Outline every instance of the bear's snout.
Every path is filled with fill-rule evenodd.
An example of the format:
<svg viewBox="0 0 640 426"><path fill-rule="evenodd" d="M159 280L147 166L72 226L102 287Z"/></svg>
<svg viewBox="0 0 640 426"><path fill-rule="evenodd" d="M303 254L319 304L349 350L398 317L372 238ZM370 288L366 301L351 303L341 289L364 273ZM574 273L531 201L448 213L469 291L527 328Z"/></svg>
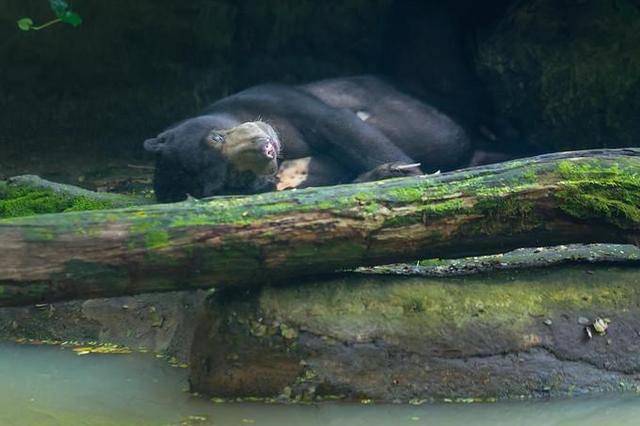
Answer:
<svg viewBox="0 0 640 426"><path fill-rule="evenodd" d="M262 147L262 151L265 157L268 159L272 160L276 158L278 154L278 150L277 145L272 139L268 139L263 145Z"/></svg>

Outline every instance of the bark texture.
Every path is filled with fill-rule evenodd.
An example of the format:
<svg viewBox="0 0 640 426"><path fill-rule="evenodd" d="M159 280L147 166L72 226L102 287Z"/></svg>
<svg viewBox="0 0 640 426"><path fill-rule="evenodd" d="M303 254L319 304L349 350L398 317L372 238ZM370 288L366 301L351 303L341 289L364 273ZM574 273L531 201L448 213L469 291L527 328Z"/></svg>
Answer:
<svg viewBox="0 0 640 426"><path fill-rule="evenodd" d="M437 175L242 197L226 197L164 205L143 206L121 209L47 215L0 220L0 305L16 304L194 288L260 285L365 265L374 265L422 258L453 257L504 252L512 248L582 242L628 243L638 245L640 238L640 149L623 149L559 153Z"/></svg>

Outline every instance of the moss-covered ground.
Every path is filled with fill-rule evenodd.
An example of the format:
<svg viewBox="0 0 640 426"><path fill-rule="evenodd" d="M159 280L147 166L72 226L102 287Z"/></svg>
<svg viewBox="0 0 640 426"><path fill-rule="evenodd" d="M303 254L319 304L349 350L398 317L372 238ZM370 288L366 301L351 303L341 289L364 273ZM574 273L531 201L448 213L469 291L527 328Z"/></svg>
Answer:
<svg viewBox="0 0 640 426"><path fill-rule="evenodd" d="M77 197L62 193L58 193L43 189L35 189L27 186L13 185L0 181L0 218L7 218L52 213L108 209L118 207L116 203L105 200L98 200L83 196Z"/></svg>

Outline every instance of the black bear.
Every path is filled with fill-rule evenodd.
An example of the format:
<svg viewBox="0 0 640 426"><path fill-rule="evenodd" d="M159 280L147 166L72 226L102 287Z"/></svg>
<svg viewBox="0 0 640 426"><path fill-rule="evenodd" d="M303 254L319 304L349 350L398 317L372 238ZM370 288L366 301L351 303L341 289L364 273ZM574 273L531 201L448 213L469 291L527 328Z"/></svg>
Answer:
<svg viewBox="0 0 640 426"><path fill-rule="evenodd" d="M248 194L288 188L297 188L381 179L451 169L467 163L471 153L471 144L463 128L451 118L436 109L400 92L379 78L369 75L325 80L298 86L267 84L256 86L217 101L199 115L176 124L156 137L145 141L144 148L157 155L154 185L157 199L161 202L181 201L189 195L197 198L225 194Z"/></svg>

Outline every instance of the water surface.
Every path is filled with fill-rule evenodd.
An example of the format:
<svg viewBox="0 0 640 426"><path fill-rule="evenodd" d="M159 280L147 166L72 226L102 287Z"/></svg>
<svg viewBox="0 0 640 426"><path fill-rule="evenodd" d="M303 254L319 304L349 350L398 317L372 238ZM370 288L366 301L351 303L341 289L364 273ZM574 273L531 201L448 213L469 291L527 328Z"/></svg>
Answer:
<svg viewBox="0 0 640 426"><path fill-rule="evenodd" d="M279 405L255 403L234 403L216 404L204 399L194 397L187 393L186 370L171 367L163 360L156 358L151 354L111 355L94 354L79 356L70 350L57 347L19 345L0 343L0 426L103 425L178 425L190 416L192 425L330 426L435 425L494 426L498 425L537 426L569 426L640 425L640 397L634 395L580 398L549 402L538 401L474 404L381 405L323 403L318 405Z"/></svg>

